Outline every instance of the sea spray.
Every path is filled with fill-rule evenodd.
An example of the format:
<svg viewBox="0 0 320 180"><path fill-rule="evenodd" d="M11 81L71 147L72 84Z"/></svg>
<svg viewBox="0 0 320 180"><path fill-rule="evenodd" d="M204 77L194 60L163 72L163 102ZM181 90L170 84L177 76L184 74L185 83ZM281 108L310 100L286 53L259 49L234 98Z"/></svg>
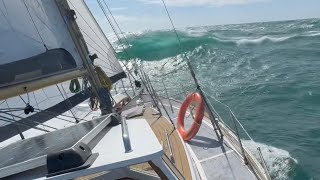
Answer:
<svg viewBox="0 0 320 180"><path fill-rule="evenodd" d="M252 141L248 140L244 140L243 142L244 146L248 149L262 165L264 160L271 177L276 180L289 179L290 172L295 169L294 168L298 162L297 160L292 157L288 151L271 146L265 144ZM257 149L260 148L263 159L263 160L262 160Z"/></svg>

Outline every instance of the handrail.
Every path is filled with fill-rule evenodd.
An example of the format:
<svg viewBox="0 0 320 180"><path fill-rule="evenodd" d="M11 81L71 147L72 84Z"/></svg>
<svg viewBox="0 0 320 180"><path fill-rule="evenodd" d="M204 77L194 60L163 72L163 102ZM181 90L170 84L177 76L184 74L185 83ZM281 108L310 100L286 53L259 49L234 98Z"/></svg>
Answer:
<svg viewBox="0 0 320 180"><path fill-rule="evenodd" d="M161 159L163 160L163 161L169 168L172 172L177 178L179 180L185 180L185 178L181 172L179 170L173 163L173 162L170 161L169 156L168 158L166 154L164 154Z"/></svg>
<svg viewBox="0 0 320 180"><path fill-rule="evenodd" d="M232 128L229 127L227 123L223 121L223 120L211 103L208 103L208 105L211 108L207 110L214 112L215 117L214 121L218 122L219 121L221 123L216 123L223 127L222 128L224 133L222 134L226 134L231 133L230 136L228 134L228 139L231 138L232 142L236 144L236 148L240 153L241 151L241 155L244 159L244 163L249 163L251 167L256 170L253 172L257 172L257 176L262 179L270 179L270 176L268 171L265 167L267 166L262 164L261 164L256 160L253 157L250 151L243 146L241 138L236 124L239 124L241 128L245 133L248 137L249 139L253 141L252 137L249 134L238 119L237 118L233 112L230 107L218 100L212 96L209 95L205 92L203 92L206 96L221 104L228 109L229 112L234 124L235 124L236 130L232 132Z"/></svg>
<svg viewBox="0 0 320 180"><path fill-rule="evenodd" d="M152 99L153 99L157 100L153 102L157 103L154 105L156 106L159 113L160 113L160 118L162 115L162 113L159 107L159 102L160 104L163 108L163 109L168 117L170 121L173 126L174 127L175 127L171 117L168 112L164 105L163 104L163 103L156 92L155 91L153 87L149 77L146 75L144 71L140 69L142 74L144 74L146 80L147 82L145 83L150 85L149 86L150 90L149 93ZM154 95L154 99L153 97Z"/></svg>
<svg viewBox="0 0 320 180"><path fill-rule="evenodd" d="M249 137L251 141L254 141L243 126L239 120L238 120L229 106L216 99L216 98L207 94L206 95L211 98L217 102L221 104L228 109L232 120L233 120L235 128L237 141L238 141L240 150L246 164L248 163L250 164L252 168L256 169L258 173L259 171L261 174L264 169L264 175L260 174L256 174L261 178L265 177L263 178L271 179L269 172L263 158L263 160L262 166L260 169L257 165L256 167L256 163L261 164L256 161L257 160L252 159L250 152L243 146L238 129L236 123L237 122L243 130L248 137ZM222 119L218 113L217 115L220 119L223 125L225 125L228 129L232 130ZM212 108L214 112L216 112L211 103L209 103ZM262 157L262 153L260 151L260 157ZM260 176L262 175L263 177Z"/></svg>
<svg viewBox="0 0 320 180"><path fill-rule="evenodd" d="M170 158L173 163L175 163L175 161L172 150L171 142L168 135L167 130L168 129L165 129L166 139L169 149Z"/></svg>
<svg viewBox="0 0 320 180"><path fill-rule="evenodd" d="M259 153L259 155L263 164L263 166L265 169L267 175L270 180L271 178L271 177L268 169L266 163L262 154L261 151L260 147L257 148L257 149Z"/></svg>
<svg viewBox="0 0 320 180"><path fill-rule="evenodd" d="M241 123L236 117L230 107L222 102L218 100L214 97L209 95L205 92L204 92L206 96L210 97L210 98L219 103L227 108L236 121L240 126L246 134L250 139L251 140L253 141L253 139L246 130ZM221 116L220 119L221 120L222 120ZM225 122L222 123L226 124ZM210 104L212 107L211 103Z"/></svg>
<svg viewBox="0 0 320 180"><path fill-rule="evenodd" d="M131 142L130 140L129 133L127 125L126 118L125 116L122 116L121 121L122 136L125 149L125 153L128 153L132 152Z"/></svg>
<svg viewBox="0 0 320 180"><path fill-rule="evenodd" d="M149 94L153 94L152 89L151 91L150 84L149 85L148 80L145 76L144 72L143 71L141 67L140 71L142 79L141 79L145 87L149 93ZM153 106L158 108L157 109L161 114L161 112L158 106L158 102L152 97L154 96L151 96L153 102Z"/></svg>
<svg viewBox="0 0 320 180"><path fill-rule="evenodd" d="M160 79L162 80L162 84L163 84L166 95L168 99L169 103L172 113L174 113L174 112L171 101L170 102L169 94L168 94L166 86L163 80L164 79ZM151 81L150 80L150 82L151 82Z"/></svg>
<svg viewBox="0 0 320 180"><path fill-rule="evenodd" d="M245 164L247 165L248 163L248 161L245 155L245 151L240 137L238 129L236 123L234 119L235 119L235 116L231 113L230 112L231 117L233 120L235 128L237 135L238 141L240 145L243 158Z"/></svg>
<svg viewBox="0 0 320 180"><path fill-rule="evenodd" d="M241 155L244 159L245 164L249 163L252 168L257 172L257 177L264 179L270 179L270 176L265 164L260 164L252 155L243 145L237 125L238 124L245 133L249 139L253 141L252 137L249 134L241 123L237 118L229 106L216 99L216 98L208 94L200 88L197 88L204 98L206 102L209 118L215 130L219 130L220 138L222 138L223 134L228 133L232 133L228 135L230 135L231 139L236 146L236 148ZM161 104L168 115L168 113L161 100L155 90L152 83L157 83L162 84L165 95L164 93L165 98L169 100L170 107L172 107L167 87L165 85L162 79L158 80L153 80L151 81L149 77L145 73L141 68L140 70L142 77L142 81L146 87L148 91L151 96L153 103L158 109ZM229 111L230 115L235 127L235 131L225 122L223 120L211 103L208 100L209 98L217 102L222 105ZM170 159L168 156L167 158L174 162L172 154L171 146L170 141L167 132L166 133L168 146L170 155L169 153ZM185 93L186 91L180 83L181 89ZM222 126L223 132L221 132L221 128L218 126ZM191 114L193 112L190 110ZM262 156L262 154L259 155Z"/></svg>

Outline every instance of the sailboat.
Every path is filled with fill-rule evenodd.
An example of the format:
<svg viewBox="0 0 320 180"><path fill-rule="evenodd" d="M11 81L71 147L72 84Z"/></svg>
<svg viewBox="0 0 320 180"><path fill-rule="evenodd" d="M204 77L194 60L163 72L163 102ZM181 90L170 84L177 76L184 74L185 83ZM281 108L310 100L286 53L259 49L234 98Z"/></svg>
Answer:
<svg viewBox="0 0 320 180"><path fill-rule="evenodd" d="M150 77L137 62L121 62L117 60L115 51L84 0L0 0L0 35L1 39L0 46L0 106L0 135L0 178L11 179L157 179L271 179L262 154L257 158L244 146L238 130L243 127L230 109L230 114L235 124L234 130L227 125L207 99L210 95L205 93L197 83L196 76L188 62L191 74L197 88L195 92L188 94L184 102L171 98L167 92L165 96L159 95ZM113 28L119 28L104 0L96 0L99 6ZM204 141L208 143L197 143L196 139ZM164 82L162 88L167 89ZM121 32L118 37L122 37Z"/></svg>

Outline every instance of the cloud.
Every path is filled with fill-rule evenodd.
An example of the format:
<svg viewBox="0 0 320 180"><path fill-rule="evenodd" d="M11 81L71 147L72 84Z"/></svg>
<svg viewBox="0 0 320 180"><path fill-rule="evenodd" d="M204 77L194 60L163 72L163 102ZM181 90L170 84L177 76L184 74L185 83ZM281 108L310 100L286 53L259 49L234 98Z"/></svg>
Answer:
<svg viewBox="0 0 320 180"><path fill-rule="evenodd" d="M166 5L170 6L179 7L199 6L220 7L220 6L233 5L240 5L259 2L264 2L267 0L165 0ZM162 6L162 0L137 0L148 4L161 4Z"/></svg>
<svg viewBox="0 0 320 180"><path fill-rule="evenodd" d="M137 16L121 14L117 13L113 15L117 22L120 26L122 30L122 31L127 32L131 31L136 32L142 30L163 29L164 25L165 24L169 24L169 20L165 17L153 16ZM108 34L112 33L114 31L110 28L108 20L101 14L98 15L96 15L96 18L104 32Z"/></svg>
<svg viewBox="0 0 320 180"><path fill-rule="evenodd" d="M118 21L124 22L131 21L138 21L140 19L141 21L141 18L139 17L134 16L130 16L118 14L114 15L114 18ZM145 18L144 16L143 18Z"/></svg>

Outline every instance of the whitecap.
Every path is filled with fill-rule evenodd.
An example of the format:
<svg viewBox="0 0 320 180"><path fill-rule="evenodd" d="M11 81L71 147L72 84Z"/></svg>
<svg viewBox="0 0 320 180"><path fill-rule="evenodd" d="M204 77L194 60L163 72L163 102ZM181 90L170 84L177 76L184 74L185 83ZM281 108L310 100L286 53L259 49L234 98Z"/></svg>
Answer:
<svg viewBox="0 0 320 180"><path fill-rule="evenodd" d="M207 34L208 30L206 27L199 27L195 28L186 28L182 30L185 33L190 36L195 37L201 37Z"/></svg>
<svg viewBox="0 0 320 180"><path fill-rule="evenodd" d="M320 31L311 31L307 32L303 35L302 36L310 37L319 36L320 36Z"/></svg>
<svg viewBox="0 0 320 180"><path fill-rule="evenodd" d="M258 147L260 147L263 158L265 160L268 170L270 174L273 179L287 179L289 178L289 174L292 169L294 165L298 163L298 161L292 157L288 151L278 148L264 144L252 141L246 140L244 140L243 143L246 148L248 148L249 151L253 153L253 155L257 158L260 163L262 163L262 161L257 150Z"/></svg>
<svg viewBox="0 0 320 180"><path fill-rule="evenodd" d="M263 43L266 42L270 41L271 42L282 42L291 38L295 36L276 37L264 36L263 36L258 38L248 39L246 38L237 40L236 43L238 46L241 45L258 45Z"/></svg>

